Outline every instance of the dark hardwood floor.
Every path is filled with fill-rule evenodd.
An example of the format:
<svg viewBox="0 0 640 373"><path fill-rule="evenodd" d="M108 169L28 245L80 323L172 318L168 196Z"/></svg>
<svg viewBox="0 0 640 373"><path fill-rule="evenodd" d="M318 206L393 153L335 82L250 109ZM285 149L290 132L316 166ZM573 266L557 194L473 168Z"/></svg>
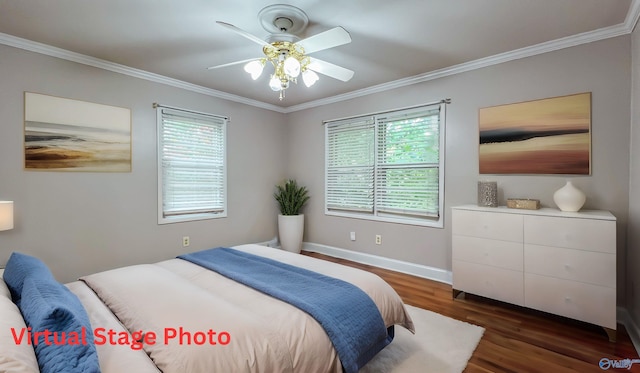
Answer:
<svg viewBox="0 0 640 373"><path fill-rule="evenodd" d="M306 255L370 271L381 277L393 287L407 304L429 310L456 319L484 327L486 330L467 366L465 372L614 372L640 372L640 361L632 365L631 369L602 369L599 364L602 358L617 361L628 359L640 359L623 325L618 324L616 343L610 343L604 330L596 326L475 296L466 294L462 299L452 300L452 286L438 282L311 252L302 252Z"/></svg>

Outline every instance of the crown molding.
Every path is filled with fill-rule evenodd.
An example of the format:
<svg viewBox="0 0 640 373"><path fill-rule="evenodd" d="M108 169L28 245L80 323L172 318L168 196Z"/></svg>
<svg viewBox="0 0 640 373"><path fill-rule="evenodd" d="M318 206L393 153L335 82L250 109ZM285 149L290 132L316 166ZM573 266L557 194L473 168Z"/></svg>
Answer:
<svg viewBox="0 0 640 373"><path fill-rule="evenodd" d="M209 88L153 73L78 53L6 34L0 32L0 43L9 46L45 55L98 68L133 77L179 88L210 96L278 112L284 113L283 108L278 106Z"/></svg>
<svg viewBox="0 0 640 373"><path fill-rule="evenodd" d="M637 24L640 17L640 0L632 0L629 10L626 17L624 25L628 30L629 33L633 32L635 27Z"/></svg>
<svg viewBox="0 0 640 373"><path fill-rule="evenodd" d="M81 54L6 34L0 33L0 44L34 52L138 78L183 89L210 96L281 113L289 113L321 106L395 89L429 81L507 62L623 35L630 34L634 29L640 17L640 0L632 0L624 23L558 39L551 41L503 53L397 80L334 96L297 105L283 107L216 90L119 64Z"/></svg>
<svg viewBox="0 0 640 373"><path fill-rule="evenodd" d="M635 15L631 17L627 16L627 22L621 24L570 36L563 38L483 58L405 78L330 97L301 104L287 107L285 111L287 113L303 110L369 95L412 85L483 68L515 60L602 40L628 34L632 32L640 14L640 0L633 0L632 5L635 5Z"/></svg>

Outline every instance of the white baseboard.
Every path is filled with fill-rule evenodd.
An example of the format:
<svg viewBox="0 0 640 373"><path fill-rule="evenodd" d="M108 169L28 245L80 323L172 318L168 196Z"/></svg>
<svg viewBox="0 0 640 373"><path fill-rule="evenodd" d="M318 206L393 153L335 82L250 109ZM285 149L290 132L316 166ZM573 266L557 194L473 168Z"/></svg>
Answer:
<svg viewBox="0 0 640 373"><path fill-rule="evenodd" d="M315 252L360 263L404 273L436 281L448 284L452 284L452 272L438 268L432 267L369 254L342 249L330 246L313 243L304 242L302 250L311 252Z"/></svg>
<svg viewBox="0 0 640 373"><path fill-rule="evenodd" d="M631 317L627 309L622 307L617 307L617 321L625 326L627 332L635 348L636 352L640 355L640 329Z"/></svg>
<svg viewBox="0 0 640 373"><path fill-rule="evenodd" d="M275 248L279 248L280 246L279 241L277 236L275 237L269 241L259 242L255 244Z"/></svg>

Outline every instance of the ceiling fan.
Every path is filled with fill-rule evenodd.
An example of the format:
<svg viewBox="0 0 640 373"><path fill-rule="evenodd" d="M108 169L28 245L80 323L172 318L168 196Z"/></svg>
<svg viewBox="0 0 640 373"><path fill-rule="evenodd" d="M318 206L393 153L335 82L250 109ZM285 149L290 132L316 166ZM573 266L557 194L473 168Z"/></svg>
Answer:
<svg viewBox="0 0 640 373"><path fill-rule="evenodd" d="M308 17L301 9L288 5L278 4L269 6L260 11L258 17L262 25L271 35L265 40L251 34L229 23L217 21L219 25L262 46L263 57L248 59L210 67L208 69L217 69L239 64L245 64L244 69L255 81L262 74L264 67L268 62L275 68L268 83L272 90L278 92L281 101L284 97L284 93L291 83L297 83L297 79L301 74L304 84L309 87L319 80L317 73L345 82L350 80L355 73L351 70L307 55L346 44L351 42L351 37L345 29L339 26L301 40L295 34L304 30L308 23Z"/></svg>

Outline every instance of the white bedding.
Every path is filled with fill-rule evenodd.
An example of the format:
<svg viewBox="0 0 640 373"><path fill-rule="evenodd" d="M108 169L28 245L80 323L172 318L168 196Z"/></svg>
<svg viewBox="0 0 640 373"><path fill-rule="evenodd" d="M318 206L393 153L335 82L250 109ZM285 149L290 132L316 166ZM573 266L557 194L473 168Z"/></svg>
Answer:
<svg viewBox="0 0 640 373"><path fill-rule="evenodd" d="M157 263L126 267L90 275L67 285L71 291L77 295L87 311L94 330L101 328L102 344L96 343L102 373L137 372L141 373L232 372L342 372L342 367L329 339L320 325L308 314L292 306L202 267L180 259L173 259ZM369 295L376 304L387 326L400 325L413 331L413 324L400 298L388 284L372 273L296 254L257 245L241 245L233 249L267 257L304 268L352 283ZM141 350L132 349L133 339L131 333L142 331L147 342ZM179 330L192 336L190 341L183 334L182 345L178 336L166 339ZM114 338L106 338L110 330Z"/></svg>
<svg viewBox="0 0 640 373"><path fill-rule="evenodd" d="M143 350L136 350L106 343L105 344L96 346L101 369L102 373L115 372L158 373L160 372ZM93 328L102 327L115 332L127 332L123 326L107 307L103 304L93 291L81 282L77 281L66 285L72 292L76 294L86 310Z"/></svg>

